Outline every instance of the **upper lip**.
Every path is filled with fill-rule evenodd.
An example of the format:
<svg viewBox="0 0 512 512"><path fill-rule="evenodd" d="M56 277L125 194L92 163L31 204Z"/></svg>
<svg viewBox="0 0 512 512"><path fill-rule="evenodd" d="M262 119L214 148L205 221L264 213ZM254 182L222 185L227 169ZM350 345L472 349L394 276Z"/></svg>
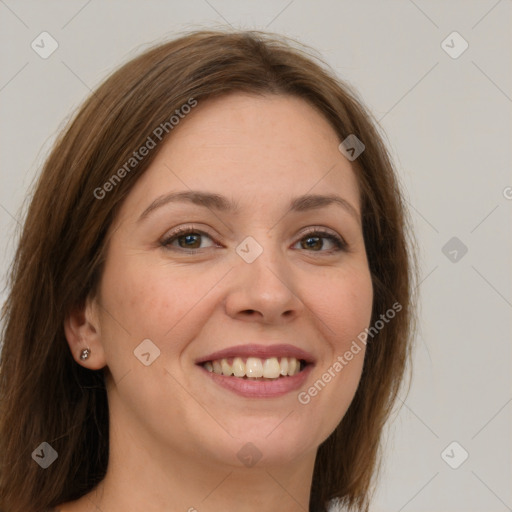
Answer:
<svg viewBox="0 0 512 512"><path fill-rule="evenodd" d="M314 357L309 353L299 348L289 344L262 345L256 344L245 344L231 347L221 350L212 353L196 360L196 364L201 364L206 362L225 358L240 357L257 357L263 359L267 359L273 357L293 357L299 360L303 360L307 363L314 363Z"/></svg>

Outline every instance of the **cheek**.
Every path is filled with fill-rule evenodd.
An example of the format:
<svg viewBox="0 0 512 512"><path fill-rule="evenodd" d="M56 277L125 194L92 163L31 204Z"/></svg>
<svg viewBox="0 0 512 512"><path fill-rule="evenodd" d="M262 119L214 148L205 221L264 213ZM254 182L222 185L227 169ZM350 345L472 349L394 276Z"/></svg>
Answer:
<svg viewBox="0 0 512 512"><path fill-rule="evenodd" d="M373 290L370 273L366 265L359 266L351 266L323 281L324 286L311 298L311 306L318 320L317 325L329 347L315 369L315 373L308 387L301 390L297 397L298 401L311 417L322 417L323 421L317 424L316 438L325 440L337 426L347 411L353 399L360 381L364 360L366 346L357 337L368 327L371 320L373 297Z"/></svg>
<svg viewBox="0 0 512 512"><path fill-rule="evenodd" d="M359 267L351 267L340 273L330 275L328 279L322 281L323 286L317 287L315 295L310 297L311 308L319 319L326 337L337 350L341 350L361 333L369 324L371 320L373 297L373 289L369 269L363 265Z"/></svg>
<svg viewBox="0 0 512 512"><path fill-rule="evenodd" d="M114 330L108 338L115 340L118 346L130 345L134 349L143 339L150 338L162 352L178 352L184 348L179 341L188 339L198 327L202 321L209 294L222 277L222 272L200 272L190 268L173 266L161 262L157 264L142 258L126 258L115 267L109 269L108 277L102 283L102 296L109 314L103 316L108 330Z"/></svg>

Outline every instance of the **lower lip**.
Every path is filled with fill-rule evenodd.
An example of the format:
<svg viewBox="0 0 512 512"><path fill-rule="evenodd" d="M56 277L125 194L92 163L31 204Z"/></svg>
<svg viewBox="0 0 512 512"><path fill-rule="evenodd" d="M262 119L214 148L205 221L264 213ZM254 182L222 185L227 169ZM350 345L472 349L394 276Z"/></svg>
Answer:
<svg viewBox="0 0 512 512"><path fill-rule="evenodd" d="M202 367L200 367L215 383L241 396L251 398L268 398L281 396L298 389L303 385L309 374L314 364L309 364L300 372L292 376L283 377L273 380L251 380L232 376L230 377L210 372Z"/></svg>

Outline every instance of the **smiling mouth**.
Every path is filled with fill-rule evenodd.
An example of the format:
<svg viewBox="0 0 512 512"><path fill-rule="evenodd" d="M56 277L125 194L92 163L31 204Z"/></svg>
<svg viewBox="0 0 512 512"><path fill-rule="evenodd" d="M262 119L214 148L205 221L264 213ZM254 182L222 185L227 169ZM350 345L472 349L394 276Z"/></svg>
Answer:
<svg viewBox="0 0 512 512"><path fill-rule="evenodd" d="M248 380L275 380L293 376L304 370L308 364L305 360L294 358L296 357L272 357L263 359L256 357L236 357L232 358L223 358L205 362L200 365L209 372L228 377L230 376Z"/></svg>

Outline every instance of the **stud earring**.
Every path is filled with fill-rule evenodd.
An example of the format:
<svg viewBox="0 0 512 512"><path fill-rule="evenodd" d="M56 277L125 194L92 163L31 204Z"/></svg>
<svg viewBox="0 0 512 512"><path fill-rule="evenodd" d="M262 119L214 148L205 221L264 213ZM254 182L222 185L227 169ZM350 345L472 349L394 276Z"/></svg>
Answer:
<svg viewBox="0 0 512 512"><path fill-rule="evenodd" d="M90 350L89 348L86 348L81 351L80 358L81 360L85 360L88 359L89 356L91 351Z"/></svg>

